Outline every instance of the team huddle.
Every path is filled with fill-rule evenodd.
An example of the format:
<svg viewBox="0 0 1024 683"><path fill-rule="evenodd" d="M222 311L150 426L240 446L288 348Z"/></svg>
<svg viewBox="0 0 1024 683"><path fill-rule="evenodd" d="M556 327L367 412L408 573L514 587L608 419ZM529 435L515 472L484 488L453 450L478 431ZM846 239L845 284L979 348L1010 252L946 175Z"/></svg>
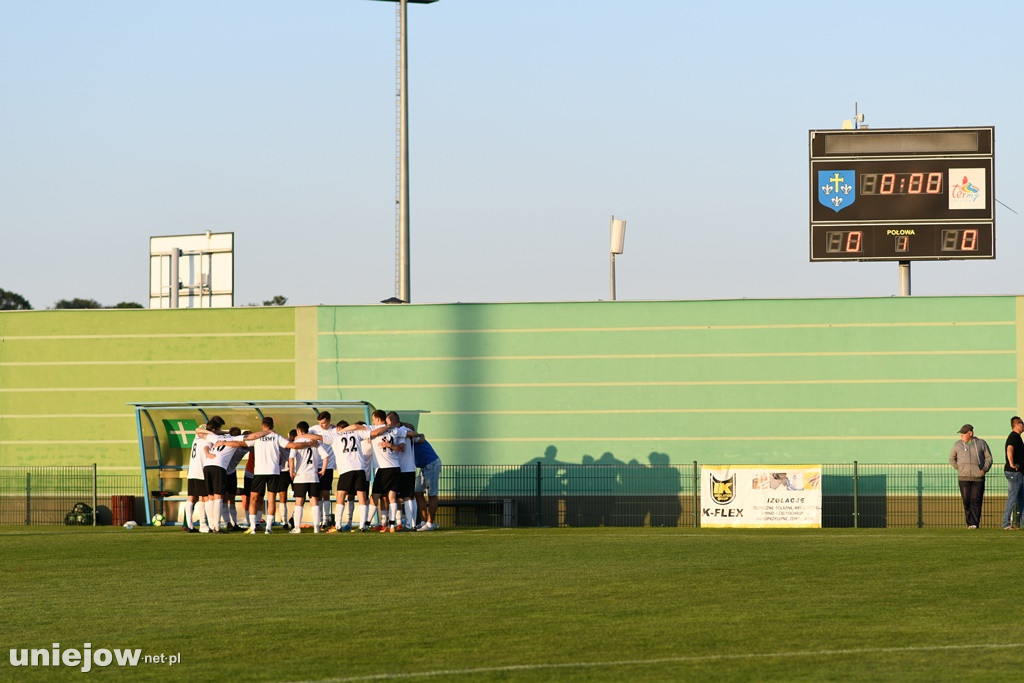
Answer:
<svg viewBox="0 0 1024 683"><path fill-rule="evenodd" d="M252 432L233 427L224 433L225 420L213 415L204 426L197 428L190 456L184 532L220 533L222 519L228 531L239 531L235 502L239 492L237 470L243 458L247 458L241 495L248 522L245 534L255 534L262 522L265 534L270 534L275 518L293 534L301 533L305 502L310 502L313 532L368 531L388 532L437 530L436 517L441 461L427 440L395 414L377 410L371 414L371 424L339 422L332 425L329 412L321 412L314 427L301 420L286 438L275 431L272 417L263 418L260 431ZM288 487L294 496L293 517L287 515ZM335 496L333 524L330 512L332 490ZM357 505L360 513L358 525L353 521ZM265 507L266 520L260 519ZM375 515L378 524L370 525Z"/></svg>

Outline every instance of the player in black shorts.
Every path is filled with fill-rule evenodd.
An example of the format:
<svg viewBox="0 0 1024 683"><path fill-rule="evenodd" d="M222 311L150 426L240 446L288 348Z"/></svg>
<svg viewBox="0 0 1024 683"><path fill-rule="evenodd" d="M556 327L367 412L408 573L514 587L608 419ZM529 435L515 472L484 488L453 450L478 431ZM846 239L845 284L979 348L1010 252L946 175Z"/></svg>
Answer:
<svg viewBox="0 0 1024 683"><path fill-rule="evenodd" d="M320 441L320 454L326 465L324 472L319 478L320 487L318 495L321 509L321 530L328 530L331 525L331 518L330 511L336 463L333 447L330 442L332 436L335 432L334 426L330 424L331 420L331 414L325 410L318 414L318 424L309 431L322 437L326 435L327 439Z"/></svg>
<svg viewBox="0 0 1024 683"><path fill-rule="evenodd" d="M241 441L243 445L236 448L226 467L223 500L223 505L227 518L227 532L242 531L237 522L236 499L238 492L238 477L237 468L243 458L250 453L250 448ZM229 435L236 437L242 437L245 433L237 427L232 427L229 431ZM247 493L243 491L243 498L246 510L248 498Z"/></svg>
<svg viewBox="0 0 1024 683"><path fill-rule="evenodd" d="M345 472L339 475L336 500L338 501L339 511L335 523L335 528L339 530L351 530L351 521L353 504L357 501L363 512L359 530L364 531L369 528L369 517L367 501L367 495L369 491L369 484L364 469L358 469ZM340 510L345 509L347 500L347 520L343 526Z"/></svg>

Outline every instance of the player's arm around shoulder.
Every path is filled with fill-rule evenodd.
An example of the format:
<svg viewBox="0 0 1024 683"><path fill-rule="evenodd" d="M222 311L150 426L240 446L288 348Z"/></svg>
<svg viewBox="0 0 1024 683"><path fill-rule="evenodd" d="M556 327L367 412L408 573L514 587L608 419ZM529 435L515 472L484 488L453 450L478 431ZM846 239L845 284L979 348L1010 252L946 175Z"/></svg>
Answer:
<svg viewBox="0 0 1024 683"><path fill-rule="evenodd" d="M366 425L352 424L345 427L340 430L341 433L347 432L360 431L368 431L368 427Z"/></svg>

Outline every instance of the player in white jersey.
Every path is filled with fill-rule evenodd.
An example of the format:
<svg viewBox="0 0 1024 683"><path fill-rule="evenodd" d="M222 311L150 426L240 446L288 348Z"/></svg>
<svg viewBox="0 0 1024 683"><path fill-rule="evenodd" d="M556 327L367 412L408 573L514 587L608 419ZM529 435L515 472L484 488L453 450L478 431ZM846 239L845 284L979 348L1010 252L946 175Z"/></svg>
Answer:
<svg viewBox="0 0 1024 683"><path fill-rule="evenodd" d="M393 493L391 489L395 484L399 470L397 459L393 457L377 444L372 442L371 433L373 429L385 426L385 420L386 414L382 411L378 410L371 413L371 426L360 423L343 428L339 433L344 436L353 433L360 434L363 447L369 445L369 457L372 474L372 488L371 493L372 507L379 510L379 514L377 530L386 531L388 514L383 509L379 509L382 499L386 501L390 510L391 497Z"/></svg>
<svg viewBox="0 0 1024 683"><path fill-rule="evenodd" d="M393 411L387 414L386 421L387 425L395 431L395 439L403 439L404 448L399 455L400 471L398 489L398 496L400 504L404 509L406 525L400 523L395 526L399 531L404 530L413 531L417 525L416 516L416 503L415 494L416 470L413 439L419 435L409 426L401 423L399 415Z"/></svg>
<svg viewBox="0 0 1024 683"><path fill-rule="evenodd" d="M351 426L345 430L369 432L375 466L371 498L376 506L382 498L387 497L388 504L387 523L381 520L381 532L395 532L398 507L398 492L401 469L398 455L405 450L404 435L386 424L386 414L381 410L376 410L371 415L372 427Z"/></svg>
<svg viewBox="0 0 1024 683"><path fill-rule="evenodd" d="M232 453L226 465L224 492L222 498L222 516L226 517L225 521L229 532L242 530L238 525L235 505L235 501L238 491L238 476L237 469L242 460L251 450L241 437L243 432L237 427L233 427L229 430L229 434L238 445L223 445L224 448L231 449ZM218 443L217 448L223 447Z"/></svg>
<svg viewBox="0 0 1024 683"><path fill-rule="evenodd" d="M219 433L223 423L222 419L216 416L210 419L208 426L213 433L204 434L204 438L212 444L207 452L204 468L204 477L206 481L208 494L205 500L205 505L210 533L219 533L227 464L234 451L234 446L246 447L244 442L230 442L228 437Z"/></svg>
<svg viewBox="0 0 1024 683"><path fill-rule="evenodd" d="M292 519L288 512L287 504L288 490L292 485L292 479L288 464L290 453L290 449L282 449L280 465L281 471L277 494L278 500L278 513L276 517L283 528L289 529L293 528ZM287 437L289 441L294 442L297 435L297 430L291 429Z"/></svg>
<svg viewBox="0 0 1024 683"><path fill-rule="evenodd" d="M334 430L332 446L337 458L338 470L338 480L335 513L335 524L328 532L352 531L352 521L355 504L357 500L362 514L358 531L368 531L370 515L368 499L369 487L369 456L364 455L362 447L365 432L359 429L344 431L350 425L342 419Z"/></svg>
<svg viewBox="0 0 1024 683"><path fill-rule="evenodd" d="M334 427L331 423L331 414L325 410L318 414L318 424L310 427L309 433L321 436L324 440L320 442L320 456L326 463L326 471L320 478L320 486L319 497L321 509L321 520L324 528L329 527L330 517L330 502L333 483L337 465L332 440L329 435L335 433Z"/></svg>
<svg viewBox="0 0 1024 683"><path fill-rule="evenodd" d="M242 509L246 519L248 519L248 511L252 500L256 498L252 491L253 490L252 483L254 478L255 462L255 457L253 448L249 446L246 461L246 466L244 470L242 497ZM251 433L249 430L243 430L243 439ZM260 515L259 509L257 513L257 519Z"/></svg>
<svg viewBox="0 0 1024 683"><path fill-rule="evenodd" d="M304 502L308 498L311 504L314 533L320 533L321 511L319 505L319 496L320 488L319 477L325 473L327 463L321 458L318 440L319 435L309 434L309 424L301 420L296 426L297 433L289 457L289 470L292 480L292 486L295 499L293 528L289 533L300 534Z"/></svg>
<svg viewBox="0 0 1024 683"><path fill-rule="evenodd" d="M208 528L205 507L205 500L208 496L208 491L203 469L211 447L211 443L197 434L192 444L187 476L187 495L185 507L183 531L190 533L198 532L194 525L193 518L194 511L198 513L201 528Z"/></svg>
<svg viewBox="0 0 1024 683"><path fill-rule="evenodd" d="M225 493L228 489L227 479L229 466L236 452L241 449L243 452L230 468L232 475L248 444L234 437L240 436L240 430L235 426L228 436L220 433L225 421L218 416L212 416L207 425L208 429L197 428L196 433L211 443L205 460L204 473L208 495L205 502L210 531L214 533L219 533ZM230 529L231 523L229 518L228 526Z"/></svg>
<svg viewBox="0 0 1024 683"><path fill-rule="evenodd" d="M270 534L275 510L275 498L278 491L281 471L281 450L298 446L273 431L274 421L272 417L265 417L262 421L262 430L248 435L243 439L252 445L255 460L253 481L248 512L249 518L249 528L245 534L256 534L255 524L256 512L264 497L264 492L269 492L267 499L267 521L265 533Z"/></svg>

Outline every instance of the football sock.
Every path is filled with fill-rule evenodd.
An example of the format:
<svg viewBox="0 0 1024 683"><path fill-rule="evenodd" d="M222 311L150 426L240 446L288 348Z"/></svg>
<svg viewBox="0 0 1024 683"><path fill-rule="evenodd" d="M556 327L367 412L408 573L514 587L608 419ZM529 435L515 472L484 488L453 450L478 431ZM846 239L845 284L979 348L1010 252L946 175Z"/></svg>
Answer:
<svg viewBox="0 0 1024 683"><path fill-rule="evenodd" d="M342 525L342 504L338 502L335 506L335 528L340 529Z"/></svg>
<svg viewBox="0 0 1024 683"><path fill-rule="evenodd" d="M303 506L294 505L294 514L293 522L296 529L300 528L302 520L303 512Z"/></svg>
<svg viewBox="0 0 1024 683"><path fill-rule="evenodd" d="M353 500L349 500L346 505L346 522L351 524L353 517L355 504Z"/></svg>
<svg viewBox="0 0 1024 683"><path fill-rule="evenodd" d="M257 523L257 514L248 514L249 526L250 529L255 530Z"/></svg>
<svg viewBox="0 0 1024 683"><path fill-rule="evenodd" d="M190 501L186 501L185 508L185 522L188 528L194 528L193 523L194 503Z"/></svg>
<svg viewBox="0 0 1024 683"><path fill-rule="evenodd" d="M361 526L368 526L369 523L370 507L367 503L361 506Z"/></svg>
<svg viewBox="0 0 1024 683"><path fill-rule="evenodd" d="M319 528L322 517L321 512L321 508L318 503L317 507L316 505L312 510L313 522L314 530L318 530Z"/></svg>
<svg viewBox="0 0 1024 683"><path fill-rule="evenodd" d="M222 501L220 498L216 498L209 503L213 510L208 510L207 513L210 522L209 525L212 530L219 530L222 510Z"/></svg>
<svg viewBox="0 0 1024 683"><path fill-rule="evenodd" d="M201 500L195 503L195 509L198 514L198 519L200 527L208 527L205 502Z"/></svg>
<svg viewBox="0 0 1024 683"><path fill-rule="evenodd" d="M395 524L397 519L400 521L398 517L398 503L390 503L388 511L388 524Z"/></svg>

